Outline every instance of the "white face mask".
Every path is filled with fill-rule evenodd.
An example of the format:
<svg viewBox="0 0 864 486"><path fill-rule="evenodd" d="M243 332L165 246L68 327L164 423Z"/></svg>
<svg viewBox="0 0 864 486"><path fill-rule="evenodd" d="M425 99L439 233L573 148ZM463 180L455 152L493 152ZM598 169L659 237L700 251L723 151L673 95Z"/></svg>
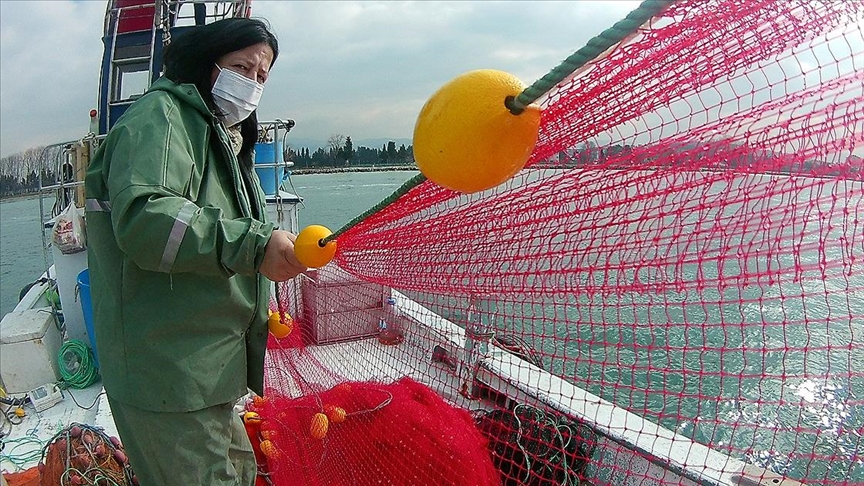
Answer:
<svg viewBox="0 0 864 486"><path fill-rule="evenodd" d="M223 113L220 118L227 127L231 127L245 120L257 107L264 89L263 85L229 69L224 69L217 65L220 72L211 91L216 107Z"/></svg>

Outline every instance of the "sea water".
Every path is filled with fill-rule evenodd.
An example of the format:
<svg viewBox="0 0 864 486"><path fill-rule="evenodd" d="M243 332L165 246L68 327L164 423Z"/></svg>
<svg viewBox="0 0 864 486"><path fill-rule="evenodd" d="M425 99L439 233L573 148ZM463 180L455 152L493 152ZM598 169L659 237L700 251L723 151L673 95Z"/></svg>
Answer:
<svg viewBox="0 0 864 486"><path fill-rule="evenodd" d="M499 331L541 338L532 344L545 356L549 370L570 378L593 393L607 397L675 431L734 455L736 450L750 449L756 452L742 459L795 477L806 467L814 477L864 482L864 381L831 381L801 378L805 366L817 375L827 369L838 374L864 369L864 355L859 345L804 355L761 350L757 344L795 343L795 347L860 342L861 334L849 335L864 323L834 327L824 325L764 328L757 326L734 328L688 326L682 336L682 326L657 326L664 319L681 320L685 311L689 322L700 319L693 313L706 312L704 306L667 305L673 301L687 302L685 293L641 306L627 305L644 308L644 315L633 315L619 326L573 326L573 322L598 322L621 318L621 314L609 315L622 305L622 296L581 297L557 307L541 306L531 321L496 323ZM285 187L305 198L299 213L300 227L320 223L335 230L392 193L417 172L411 171L323 174L290 177L293 187ZM44 273L45 261L41 247L38 198L0 201L0 315L12 310L21 288ZM731 312L729 322L755 322L758 314L777 311L751 303L716 312ZM792 450L838 457L838 464L806 464L789 461L787 451ZM786 301L787 319L800 319L804 310ZM819 437L796 433L796 426L822 431ZM833 300L845 297L834 294L812 305L831 307ZM639 374L637 363L652 363L652 367ZM706 343L710 349L699 350L695 343ZM54 201L42 200L48 211ZM525 329L526 322L543 329ZM740 376L720 372L735 369ZM561 326L561 316L572 325ZM797 378L781 380L783 373ZM525 305L520 305L520 315L525 315ZM697 397L719 397L700 401ZM506 307L495 311L507 314ZM710 368L714 373L699 373Z"/></svg>
<svg viewBox="0 0 864 486"><path fill-rule="evenodd" d="M51 265L51 253L42 251L43 243L39 213L40 201L38 197L28 197L0 201L0 317L13 310L19 299L19 294L24 287L39 278L46 270L46 264ZM46 214L46 219L50 218L54 197L42 199L43 210Z"/></svg>
<svg viewBox="0 0 864 486"><path fill-rule="evenodd" d="M417 171L384 171L386 172L319 174L293 176L285 188L302 196L305 201L299 212L299 222L301 228L311 224L322 224L335 231L365 210L376 204L391 194L406 181L415 175ZM42 240L39 213L40 202L38 197L0 200L0 317L12 310L18 301L19 293L23 287L39 278L46 269L46 258L41 250ZM44 198L42 202L46 215L51 213L54 198ZM47 260L50 266L51 256L48 250Z"/></svg>

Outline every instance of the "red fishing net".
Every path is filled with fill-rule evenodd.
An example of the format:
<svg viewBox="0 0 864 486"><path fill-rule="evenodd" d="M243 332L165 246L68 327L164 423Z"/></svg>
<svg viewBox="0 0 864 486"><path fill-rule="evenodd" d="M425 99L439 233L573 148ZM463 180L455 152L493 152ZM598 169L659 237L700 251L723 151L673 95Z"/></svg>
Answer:
<svg viewBox="0 0 864 486"><path fill-rule="evenodd" d="M262 416L261 435L271 438L272 446L263 446L271 459L268 463L270 475L277 483L315 486L356 484L361 485L386 484L410 486L420 484L446 484L472 486L490 486L500 484L497 472L487 451L486 442L473 424L472 418L466 411L450 406L430 389L407 377L393 383L343 382L330 389L297 398L289 398L274 390L269 392L264 400L250 407Z"/></svg>
<svg viewBox="0 0 864 486"><path fill-rule="evenodd" d="M694 484L779 484L783 477L812 484L864 484L864 102L864 3L857 1L774 0L684 1L658 15L635 35L562 82L544 98L540 138L527 168L506 184L480 194L462 195L425 182L339 236L335 265L280 287L280 303L296 318L294 335L272 343L268 356L268 394L293 399L264 411L265 420L307 406L289 419L294 433L275 440L293 458L272 469L285 484L325 484L342 474L348 471L379 471L381 484L486 484L485 463L474 452L482 445L505 484ZM376 410L357 417L353 431L334 423L326 441L300 439L310 413L338 400L334 387L346 382L366 392L344 410ZM395 383L410 383L409 392L425 397L422 406L397 398ZM396 382L406 376L437 392L445 401L434 401L413 382ZM395 398L381 409L377 393L386 388ZM473 424L454 412L453 407L470 410Z"/></svg>

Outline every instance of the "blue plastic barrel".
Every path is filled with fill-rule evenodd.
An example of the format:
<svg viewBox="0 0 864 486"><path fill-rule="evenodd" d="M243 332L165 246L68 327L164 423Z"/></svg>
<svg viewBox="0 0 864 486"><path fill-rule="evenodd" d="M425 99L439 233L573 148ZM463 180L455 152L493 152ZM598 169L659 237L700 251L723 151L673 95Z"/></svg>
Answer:
<svg viewBox="0 0 864 486"><path fill-rule="evenodd" d="M85 269L78 274L77 279L78 290L86 329L93 354L96 367L99 368L99 363L93 324L93 309L90 288L89 269Z"/></svg>
<svg viewBox="0 0 864 486"><path fill-rule="evenodd" d="M264 191L265 195L275 195L281 185L287 178L287 174L283 165L284 160L282 148L282 144L278 142L262 143L260 142L255 144L255 169Z"/></svg>

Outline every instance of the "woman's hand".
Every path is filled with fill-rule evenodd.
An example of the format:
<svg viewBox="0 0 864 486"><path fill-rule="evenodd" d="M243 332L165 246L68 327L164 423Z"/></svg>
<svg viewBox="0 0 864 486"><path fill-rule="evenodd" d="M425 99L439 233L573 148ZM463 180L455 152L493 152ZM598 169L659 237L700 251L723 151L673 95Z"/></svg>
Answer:
<svg viewBox="0 0 864 486"><path fill-rule="evenodd" d="M259 272L272 281L277 282L291 279L308 269L297 260L294 251L294 242L296 238L295 234L280 230L274 230L265 248L265 255L260 267Z"/></svg>

